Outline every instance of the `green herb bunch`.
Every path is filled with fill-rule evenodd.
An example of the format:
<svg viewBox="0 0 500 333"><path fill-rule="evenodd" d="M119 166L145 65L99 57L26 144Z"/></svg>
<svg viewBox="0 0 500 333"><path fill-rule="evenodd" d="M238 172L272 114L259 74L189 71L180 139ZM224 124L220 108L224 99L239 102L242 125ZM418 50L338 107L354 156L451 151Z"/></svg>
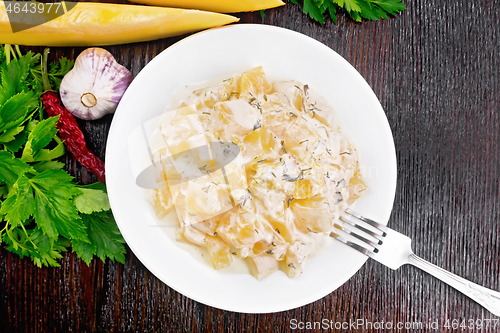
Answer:
<svg viewBox="0 0 500 333"><path fill-rule="evenodd" d="M79 257L89 264L95 254L102 260L109 258L123 263L125 251L124 242L111 213L105 185L100 183L83 186L74 182L73 177L63 170L64 164L58 160L65 152L64 144L58 136L56 126L58 117L44 119L41 104L42 85L40 65L41 55L32 52L22 55L18 47L7 45L0 49L0 71L1 75L0 94L0 242L10 251L24 257L30 257L37 266L59 266L57 259L62 257L61 253L71 248ZM50 66L49 76L52 86L58 88L62 78L73 66L73 62L63 57Z"/></svg>
<svg viewBox="0 0 500 333"><path fill-rule="evenodd" d="M351 18L357 22L361 22L363 18L370 20L386 19L389 14L394 15L399 12L406 9L401 0L303 0L303 12L308 15L313 19L321 23L325 23L325 14L328 14L334 23L337 24L336 17L337 10L341 8L345 9ZM294 5L299 5L298 0L290 0Z"/></svg>

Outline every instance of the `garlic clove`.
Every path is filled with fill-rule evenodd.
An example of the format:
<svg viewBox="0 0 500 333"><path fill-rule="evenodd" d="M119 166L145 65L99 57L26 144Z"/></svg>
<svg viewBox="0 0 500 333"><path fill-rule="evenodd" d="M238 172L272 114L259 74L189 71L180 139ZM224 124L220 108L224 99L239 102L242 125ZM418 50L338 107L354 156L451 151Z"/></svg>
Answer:
<svg viewBox="0 0 500 333"><path fill-rule="evenodd" d="M117 63L114 57L107 50L100 48L89 48L84 51L77 57L73 69L66 74L61 83L60 88L61 99L65 107L76 117L86 120L91 120L98 119L109 113L114 113L121 98L133 79L132 74L123 66Z"/></svg>

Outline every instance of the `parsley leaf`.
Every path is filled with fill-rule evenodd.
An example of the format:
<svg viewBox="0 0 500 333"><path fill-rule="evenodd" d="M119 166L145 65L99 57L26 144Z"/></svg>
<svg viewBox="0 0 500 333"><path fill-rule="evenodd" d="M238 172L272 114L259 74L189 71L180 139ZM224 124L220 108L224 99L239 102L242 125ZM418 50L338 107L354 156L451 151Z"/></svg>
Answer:
<svg viewBox="0 0 500 333"><path fill-rule="evenodd" d="M372 2L388 13L394 15L400 11L401 11L406 9L405 5L400 1L392 0L371 0Z"/></svg>
<svg viewBox="0 0 500 333"><path fill-rule="evenodd" d="M88 232L88 238L91 243L85 243L78 241L73 241L73 251L89 265L89 264L94 254L95 255L104 261L106 257L124 264L125 260L124 254L126 253L124 245L125 242L111 214L99 213L95 213L90 215L82 214L83 222L87 228Z"/></svg>
<svg viewBox="0 0 500 333"><path fill-rule="evenodd" d="M16 227L21 223L29 218L34 213L34 198L32 189L30 187L29 180L26 176L22 176L17 181L13 187L14 194L8 197L3 204L0 210L0 214L5 215L5 219L14 227Z"/></svg>
<svg viewBox="0 0 500 333"><path fill-rule="evenodd" d="M54 169L58 170L63 168L65 164L61 162L55 161L49 160L51 161L45 161L34 164L32 166L34 170L40 173L46 170L53 169Z"/></svg>
<svg viewBox="0 0 500 333"><path fill-rule="evenodd" d="M333 2L338 4L339 6L344 8L349 12L358 12L361 10L358 3L359 0L332 0Z"/></svg>
<svg viewBox="0 0 500 333"><path fill-rule="evenodd" d="M304 0L303 12L308 15L313 19L321 23L324 23L324 17L323 13L314 0Z"/></svg>
<svg viewBox="0 0 500 333"><path fill-rule="evenodd" d="M34 110L34 108L38 106L38 101L35 95L31 92L21 92L10 97L4 104L0 106L0 132L2 131L18 125L23 122L29 111Z"/></svg>
<svg viewBox="0 0 500 333"><path fill-rule="evenodd" d="M7 245L7 250L17 254L21 257L29 256L38 267L44 266L60 266L57 260L62 257L61 252L66 251L66 248L70 246L70 242L62 237L55 239L43 234L40 228L36 226L31 229L26 228L33 222L31 219L26 221L23 225L14 228L12 227L8 228L2 239Z"/></svg>
<svg viewBox="0 0 500 333"><path fill-rule="evenodd" d="M30 51L25 56L21 56L17 59L13 59L8 63L3 61L0 65L2 84L0 87L0 104L4 104L7 99L6 96L13 96L15 91L19 92L23 91L26 92L30 91L29 82L28 78L30 71L34 66L40 60L41 56L40 54L35 55L34 53Z"/></svg>
<svg viewBox="0 0 500 333"><path fill-rule="evenodd" d="M9 151L13 153L15 153L20 150L21 147L26 143L28 136L28 131L24 129L21 133L15 136L14 140L7 142L4 143L5 148Z"/></svg>
<svg viewBox="0 0 500 333"><path fill-rule="evenodd" d="M75 185L72 181L73 177L66 173L66 171L49 169L30 179L30 185L34 191L36 207L34 213L35 221L45 234L55 239L59 234L68 239L73 239L80 240L84 242L88 241L84 226L74 204L71 199L81 192Z"/></svg>
<svg viewBox="0 0 500 333"><path fill-rule="evenodd" d="M29 165L18 159L11 153L6 151L0 151L0 180L8 184L13 185L18 179L21 176L27 172L32 171L32 169Z"/></svg>
<svg viewBox="0 0 500 333"><path fill-rule="evenodd" d="M90 214L96 212L100 212L107 211L111 209L108 197L105 189L105 185L101 183L90 184L92 185L82 186L78 187L82 193L76 196L73 201L78 211L85 214Z"/></svg>
<svg viewBox="0 0 500 333"><path fill-rule="evenodd" d="M21 160L28 162L33 162L34 160L33 155L41 149L48 145L53 139L56 135L58 131L56 128L57 121L59 120L59 114L58 116L45 119L36 124L32 131L29 133L28 140L22 154Z"/></svg>
<svg viewBox="0 0 500 333"><path fill-rule="evenodd" d="M55 239L43 234L42 230L38 227L35 227L30 234L30 240L34 246L34 251L32 251L32 258L35 264L39 267L43 265L48 266L60 266L56 259L62 258L61 252L66 251L66 248L69 247L70 243L69 241L61 237Z"/></svg>
<svg viewBox="0 0 500 333"><path fill-rule="evenodd" d="M0 136L0 143L7 143L12 141L15 140L15 136L20 133L24 130L24 126L19 126L17 127L13 127L7 130L2 134Z"/></svg>
<svg viewBox="0 0 500 333"><path fill-rule="evenodd" d="M55 87L56 90L59 90L60 84L64 76L72 69L74 64L74 60L70 60L64 57L61 57L58 62L54 62L50 64L50 68L48 72L49 80L51 87ZM34 85L41 93L43 89L41 65L37 65L31 69L31 73L34 78Z"/></svg>
<svg viewBox="0 0 500 333"><path fill-rule="evenodd" d="M324 1L323 3L322 12L328 11L330 17L335 24L337 24L336 15L337 7L333 3L328 1Z"/></svg>
<svg viewBox="0 0 500 333"><path fill-rule="evenodd" d="M386 19L387 17L387 12L382 9L381 8L363 0L359 2L359 3L361 10L359 14L362 17L369 20L378 20L379 18ZM359 18L358 21L361 21L361 18Z"/></svg>
<svg viewBox="0 0 500 333"><path fill-rule="evenodd" d="M59 141L58 145L55 148L51 149L43 149L37 152L33 157L34 161L49 161L57 158L65 154L65 147L63 143L59 138L55 138L57 142L58 139Z"/></svg>
<svg viewBox="0 0 500 333"><path fill-rule="evenodd" d="M334 23L336 23L336 17L337 9L344 8L351 18L359 23L364 18L370 20L386 19L389 15L394 15L406 8L401 0L303 0L303 13L307 14L314 20L320 23L325 23L324 16L326 11ZM298 6L298 0L288 0L294 4Z"/></svg>
<svg viewBox="0 0 500 333"><path fill-rule="evenodd" d="M0 198L1 198L5 197L8 193L8 189L6 185L0 185ZM1 210L1 205L0 207L0 212ZM1 216L1 212L0 214Z"/></svg>
<svg viewBox="0 0 500 333"><path fill-rule="evenodd" d="M57 120L58 122L60 115L53 117L40 121L31 132L28 138L27 145L31 145L32 150L36 152L47 145L54 138L58 131L56 128Z"/></svg>

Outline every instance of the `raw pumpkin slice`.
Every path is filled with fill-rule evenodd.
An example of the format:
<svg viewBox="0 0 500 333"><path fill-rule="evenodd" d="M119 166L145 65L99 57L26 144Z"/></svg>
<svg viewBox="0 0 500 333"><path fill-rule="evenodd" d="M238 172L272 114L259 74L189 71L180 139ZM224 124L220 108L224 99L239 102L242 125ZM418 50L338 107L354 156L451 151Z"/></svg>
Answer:
<svg viewBox="0 0 500 333"><path fill-rule="evenodd" d="M81 2L65 14L53 20L26 30L13 33L9 21L4 2L0 2L0 42L7 44L42 46L85 46L112 45L146 41L169 37L223 25L238 21L236 17L217 13L161 7ZM21 21L16 23L29 25L31 19L30 15L18 16Z"/></svg>
<svg viewBox="0 0 500 333"><path fill-rule="evenodd" d="M280 0L133 0L132 2L158 6L162 6L182 8L188 8L224 13L244 12L261 10L280 6L285 4Z"/></svg>

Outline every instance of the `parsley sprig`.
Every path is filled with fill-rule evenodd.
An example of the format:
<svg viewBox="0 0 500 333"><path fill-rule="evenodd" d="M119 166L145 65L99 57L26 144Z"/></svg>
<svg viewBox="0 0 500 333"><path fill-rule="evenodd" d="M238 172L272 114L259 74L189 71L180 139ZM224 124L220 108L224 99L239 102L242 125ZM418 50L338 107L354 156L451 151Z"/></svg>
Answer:
<svg viewBox="0 0 500 333"><path fill-rule="evenodd" d="M32 52L22 55L18 47L7 45L0 49L0 71L1 75L0 90L0 242L10 251L24 257L30 257L37 266L59 266L57 259L62 257L62 253L70 248L88 264L96 254L102 261L108 258L124 263L124 241L112 216L105 186L100 183L84 186L79 185L73 181L73 177L63 170L64 164L57 159L65 154L64 144L57 135L57 117L43 119L40 97L43 92L40 69L40 55ZM62 77L73 67L73 62L64 57L50 66L49 79L53 85L58 87Z"/></svg>
<svg viewBox="0 0 500 333"><path fill-rule="evenodd" d="M328 14L334 23L337 24L336 17L337 10L341 8L345 9L352 19L358 22L361 22L363 18L370 20L387 19L388 14L394 15L406 8L401 0L303 0L303 12L308 15L313 19L321 23L325 23L325 15ZM294 5L299 5L298 0L290 0Z"/></svg>

